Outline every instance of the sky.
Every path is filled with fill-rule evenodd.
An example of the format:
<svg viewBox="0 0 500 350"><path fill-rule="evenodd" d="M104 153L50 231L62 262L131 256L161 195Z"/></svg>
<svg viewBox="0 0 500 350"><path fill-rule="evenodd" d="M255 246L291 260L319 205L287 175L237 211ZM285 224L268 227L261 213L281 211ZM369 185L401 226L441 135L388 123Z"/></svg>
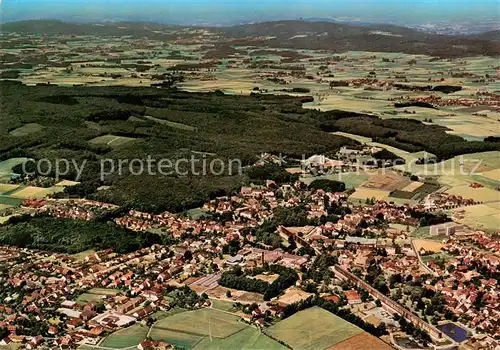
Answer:
<svg viewBox="0 0 500 350"><path fill-rule="evenodd" d="M448 22L464 20L471 21L478 21L484 18L500 18L500 0L293 0L0 0L2 22L29 19L58 19L70 21L85 22L136 20L175 24L199 24L222 25L285 19L314 18L327 18L345 21L356 21L376 23L400 23L417 24L441 21Z"/></svg>

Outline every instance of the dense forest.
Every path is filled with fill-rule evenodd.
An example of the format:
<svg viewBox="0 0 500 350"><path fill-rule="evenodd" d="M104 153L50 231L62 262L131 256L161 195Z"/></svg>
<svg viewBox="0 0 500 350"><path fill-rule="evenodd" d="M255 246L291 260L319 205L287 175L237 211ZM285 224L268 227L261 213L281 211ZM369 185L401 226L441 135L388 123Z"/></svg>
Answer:
<svg viewBox="0 0 500 350"><path fill-rule="evenodd" d="M0 226L0 244L4 244L24 248L30 248L72 254L91 249L101 250L111 248L118 253L125 253L156 244L162 243L162 237L156 234L148 233L137 233L118 226L111 222L93 221L86 221L47 217L36 217L26 216L12 219L6 225Z"/></svg>
<svg viewBox="0 0 500 350"><path fill-rule="evenodd" d="M302 108L302 104L308 98L254 94L250 96L225 95L219 91L212 93L191 93L161 88L109 87L60 87L48 85L29 87L10 81L2 81L0 85L0 94L4 97L0 102L0 160L16 157L28 157L37 160L46 159L54 166L56 159L69 159L71 163L62 178L74 180L78 174L77 166L85 165L80 177L81 185L69 188L58 196L83 196L145 211L158 212L166 210L177 212L199 206L208 199L237 191L245 181L263 182L267 177L279 182L292 182L298 177L287 174L280 166L252 167L261 153L281 154L287 159L307 157L317 153L332 156L342 146L359 147L357 141L329 133L333 131L342 131L373 138L377 141L412 152L426 150L442 160L461 154L500 149L500 143L466 141L462 137L446 134L446 128L409 119L382 119L364 114L339 111L321 112ZM149 156L154 161L165 159L174 164L181 164L175 173L162 174L155 171L145 174L140 172ZM33 163L26 169L54 176L54 169L45 164L37 170ZM180 161L195 159L195 167L186 162ZM14 171L23 174L23 168L19 165ZM209 166L213 162L217 165L212 173ZM118 160L130 162L118 167ZM97 191L104 185L111 187Z"/></svg>
<svg viewBox="0 0 500 350"><path fill-rule="evenodd" d="M332 154L342 146L357 144L352 140L324 132L317 126L301 120L291 121L289 108L301 110L301 99L287 96L226 96L220 92L203 94L180 92L170 89L119 87L69 87L45 86L27 87L15 82L0 82L0 94L4 97L0 102L0 160L16 157L46 158L54 164L56 159L64 158L85 166L80 179L83 185L73 188L69 187L63 196L84 196L143 210L158 212L168 210L176 212L199 206L209 198L237 190L245 178L262 182L269 173L279 182L295 180L280 167L261 169L248 169L248 175L243 169L258 160L258 155L265 152L299 158L317 153ZM183 174L133 175L130 166L101 178L101 161L110 159L114 161L138 159L145 160L148 156L155 160L167 159L173 163L194 157L197 161L195 172L189 164L179 163ZM216 158L226 165L222 175L199 175L203 160L208 165ZM74 180L77 174L76 167L71 164L69 171L63 178ZM110 142L114 136L126 137L126 142ZM96 191L102 185L112 186L108 190ZM110 135L103 143L96 137ZM20 166L13 171L20 173L24 170ZM50 171L45 163L42 172Z"/></svg>

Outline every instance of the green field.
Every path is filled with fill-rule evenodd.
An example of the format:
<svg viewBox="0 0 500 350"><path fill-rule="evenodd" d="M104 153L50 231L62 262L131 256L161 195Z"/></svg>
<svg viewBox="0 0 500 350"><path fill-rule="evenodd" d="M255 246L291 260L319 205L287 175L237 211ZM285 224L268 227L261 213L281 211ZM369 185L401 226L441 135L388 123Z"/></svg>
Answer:
<svg viewBox="0 0 500 350"><path fill-rule="evenodd" d="M324 349L332 346L363 332L361 329L345 321L331 313L318 307L314 307L299 312L269 328L267 333L280 340L294 349L300 350L304 349Z"/></svg>
<svg viewBox="0 0 500 350"><path fill-rule="evenodd" d="M213 308L218 310L230 312L230 311L234 311L233 304L233 302L226 301L215 299L210 299Z"/></svg>
<svg viewBox="0 0 500 350"><path fill-rule="evenodd" d="M44 127L42 125L35 123L28 123L20 127L15 129L9 132L10 135L18 137L25 136L29 135L29 134L37 132L42 131Z"/></svg>
<svg viewBox="0 0 500 350"><path fill-rule="evenodd" d="M232 315L213 309L202 309L198 310L182 312L171 315L158 321L154 326L149 336L154 340L162 340L181 348L190 349L249 349L258 350L265 349L274 350L285 349L285 347L263 334L255 328L241 322L238 316ZM215 300L212 300L214 307L222 310L231 308L233 303Z"/></svg>
<svg viewBox="0 0 500 350"><path fill-rule="evenodd" d="M240 322L238 317L236 316L212 309L199 309L201 310L188 311L165 318L156 323L153 330L159 331L155 334L159 335L164 330L183 333L200 336L209 336L223 338L231 335L245 328L245 324Z"/></svg>
<svg viewBox="0 0 500 350"><path fill-rule="evenodd" d="M148 327L143 326L138 324L132 326L111 334L100 344L103 347L116 348L118 349L136 346L142 342L146 338L148 331Z"/></svg>
<svg viewBox="0 0 500 350"><path fill-rule="evenodd" d="M204 336L185 333L163 329L159 329L155 327L151 330L150 337L154 340L158 340L165 341L178 347L186 349L191 349L199 342L204 338Z"/></svg>
<svg viewBox="0 0 500 350"><path fill-rule="evenodd" d="M433 254L427 255L421 255L421 258L424 263L428 263L430 261L438 259L442 259L446 261L453 259L455 257L452 255L444 252L442 253Z"/></svg>
<svg viewBox="0 0 500 350"><path fill-rule="evenodd" d="M418 228L412 232L411 232L410 236L415 239L424 239L433 240L441 242L442 240L446 238L446 236L444 235L430 235L430 226L424 226Z"/></svg>
<svg viewBox="0 0 500 350"><path fill-rule="evenodd" d="M287 349L286 347L262 333L258 330L249 326L242 330L227 338L222 339L206 337L194 346L194 350L213 349L225 349L230 350L234 349L261 350L276 350Z"/></svg>
<svg viewBox="0 0 500 350"><path fill-rule="evenodd" d="M7 196L0 195L0 204L12 206L17 206L21 204L23 200L24 199L19 198L15 198Z"/></svg>
<svg viewBox="0 0 500 350"><path fill-rule="evenodd" d="M324 179L344 182L347 188L356 188L358 187L369 179L369 175L352 173L341 173L339 174L334 174L319 176L304 176L298 179L308 185L315 180Z"/></svg>

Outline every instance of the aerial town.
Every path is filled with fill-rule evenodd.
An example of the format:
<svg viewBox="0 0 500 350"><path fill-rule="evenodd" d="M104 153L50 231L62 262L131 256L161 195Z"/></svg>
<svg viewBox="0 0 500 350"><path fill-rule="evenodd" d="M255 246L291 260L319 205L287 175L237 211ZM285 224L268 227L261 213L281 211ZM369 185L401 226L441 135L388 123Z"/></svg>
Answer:
<svg viewBox="0 0 500 350"><path fill-rule="evenodd" d="M18 343L30 348L91 346L114 347L117 342L130 340L127 330L143 338L137 345L139 349L176 348L183 336L191 335L187 325L167 324L170 318L187 314L198 318L205 312L219 313L256 330L281 345L300 340L282 336L275 328L312 308L324 308L361 328L365 338L379 348L394 346L417 348L449 348L460 344L473 349L494 349L500 343L498 273L500 240L452 221L427 225L425 235L439 240L413 239L410 232L424 220L440 221L431 209L423 205L411 206L378 201L363 206L350 204L346 193L310 189L301 182L280 185L268 179L265 184L242 187L239 193L213 199L203 205L204 216L197 219L168 213L154 214L132 210L114 218L116 224L138 233L152 230L169 237L169 244L157 244L124 254L108 249L73 255L51 253L47 251L3 246L0 258L2 290L1 318L2 344ZM40 215L86 221L96 220L102 213L117 209L115 205L83 199L25 199L20 210L26 215ZM277 225L275 232L261 229L267 225ZM200 334L211 332L200 325ZM173 342L163 340L163 331ZM466 200L457 205L471 205Z"/></svg>
<svg viewBox="0 0 500 350"><path fill-rule="evenodd" d="M0 295L0 349L161 350L500 350L500 40L498 3L490 0L460 1L301 0L177 1L147 0L0 0Z"/></svg>

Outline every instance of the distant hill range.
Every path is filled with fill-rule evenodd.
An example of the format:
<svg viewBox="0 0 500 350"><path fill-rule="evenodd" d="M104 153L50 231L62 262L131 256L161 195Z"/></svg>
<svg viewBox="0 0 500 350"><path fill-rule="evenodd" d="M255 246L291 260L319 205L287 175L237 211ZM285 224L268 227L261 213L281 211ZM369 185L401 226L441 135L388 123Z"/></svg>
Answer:
<svg viewBox="0 0 500 350"><path fill-rule="evenodd" d="M363 51L399 52L447 57L457 57L475 55L500 56L500 31L492 31L484 33L464 36L456 36L433 34L394 25L353 25L322 21L276 21L225 27L184 27L142 22L127 22L96 24L79 24L48 20L34 20L7 23L0 25L0 31L6 33L10 32L79 35L114 36L133 36L166 41L181 37L194 38L199 35L188 29L202 28L223 37L221 41L230 44L305 49L319 49L330 50L334 52ZM179 29L187 29L179 35Z"/></svg>

